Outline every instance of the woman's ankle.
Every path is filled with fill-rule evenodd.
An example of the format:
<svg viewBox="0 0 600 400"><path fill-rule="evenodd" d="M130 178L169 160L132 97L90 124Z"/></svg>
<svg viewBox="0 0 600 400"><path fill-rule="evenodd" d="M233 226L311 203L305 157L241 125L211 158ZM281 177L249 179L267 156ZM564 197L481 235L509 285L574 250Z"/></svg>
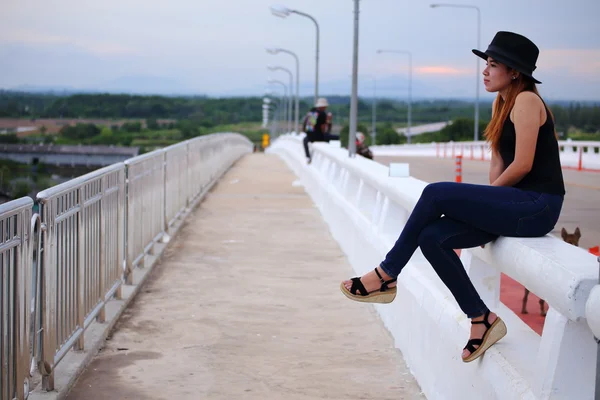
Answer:
<svg viewBox="0 0 600 400"><path fill-rule="evenodd" d="M381 265L375 268L379 271L384 280L389 280L397 278L392 276L391 276L385 271Z"/></svg>
<svg viewBox="0 0 600 400"><path fill-rule="evenodd" d="M487 320L491 322L491 320L495 319L497 316L498 315L493 312L488 310L480 315L479 315L475 317L470 317L471 321L476 321L474 322L481 321L485 321L486 319L486 314L490 313L487 319Z"/></svg>

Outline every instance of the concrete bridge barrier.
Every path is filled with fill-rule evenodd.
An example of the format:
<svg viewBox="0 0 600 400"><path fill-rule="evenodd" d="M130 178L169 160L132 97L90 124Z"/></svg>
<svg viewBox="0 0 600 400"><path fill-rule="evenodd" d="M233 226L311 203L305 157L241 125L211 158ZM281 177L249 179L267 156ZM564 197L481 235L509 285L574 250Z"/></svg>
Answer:
<svg viewBox="0 0 600 400"><path fill-rule="evenodd" d="M375 306L428 399L594 399L597 348L593 333L600 329L600 292L592 287L598 283L598 264L594 256L548 235L540 238L500 238L484 248L462 250L461 260L485 302L506 321L509 334L476 362L464 364L460 358L461 351L469 336L470 323L418 249L400 276L398 296L393 304ZM367 273L382 260L397 238L427 183L410 177L390 178L387 167L358 156L350 160L346 150L326 143L314 143L312 164L306 165L300 136L281 136L268 151L282 157L295 172L316 204L357 274ZM541 337L500 301L500 275L502 271L547 301L550 307Z"/></svg>

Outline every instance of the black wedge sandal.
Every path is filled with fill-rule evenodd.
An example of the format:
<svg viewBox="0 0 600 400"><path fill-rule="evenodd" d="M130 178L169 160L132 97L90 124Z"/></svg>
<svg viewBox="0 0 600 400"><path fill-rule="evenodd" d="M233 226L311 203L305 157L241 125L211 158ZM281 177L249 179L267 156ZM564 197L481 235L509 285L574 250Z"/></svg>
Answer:
<svg viewBox="0 0 600 400"><path fill-rule="evenodd" d="M473 361L485 353L486 350L505 336L507 332L506 326L499 316L491 325L489 322L490 311L488 309L482 321L471 321L471 324L484 324L487 329L481 339L470 339L464 348L470 352L469 356L462 359L465 363ZM473 346L480 346L476 348Z"/></svg>
<svg viewBox="0 0 600 400"><path fill-rule="evenodd" d="M340 288L343 294L350 299L358 302L377 303L385 304L390 303L395 299L397 291L396 287L390 288L388 285L397 281L397 279L395 278L385 281L379 272L375 267L375 271L380 280L381 284L380 289L369 293L361 282L360 277L356 277L352 278L352 285L350 290L346 289L342 281Z"/></svg>

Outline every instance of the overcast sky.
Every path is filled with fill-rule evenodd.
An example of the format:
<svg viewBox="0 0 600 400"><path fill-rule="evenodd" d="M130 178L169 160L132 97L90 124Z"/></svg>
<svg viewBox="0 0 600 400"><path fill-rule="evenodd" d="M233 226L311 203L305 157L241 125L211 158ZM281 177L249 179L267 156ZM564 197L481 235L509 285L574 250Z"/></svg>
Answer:
<svg viewBox="0 0 600 400"><path fill-rule="evenodd" d="M267 71L266 65L280 65L295 70L293 59L286 54L268 55L265 47L282 47L296 52L300 58L301 95L311 95L314 90L315 55L315 27L309 19L296 15L284 19L273 16L268 8L272 4L281 4L315 16L321 29L320 93L325 94L349 94L351 86L353 23L353 0L171 0L167 1L121 0L84 1L80 0L0 0L0 88L11 89L21 85L159 93L206 94L216 96L264 94L268 76L288 82L285 73ZM474 9L430 8L427 0L361 0L360 5L359 73L360 95L372 95L372 76L376 76L378 96L406 97L408 64L406 56L396 54L376 54L377 48L409 50L413 53L413 84L415 97L475 97L476 57L469 51L477 45L477 15ZM543 82L540 91L548 99L600 100L600 0L472 0L465 3L480 6L482 19L481 50L485 49L497 31L508 30L524 34L537 44L541 52L534 75ZM491 98L480 85L483 98Z"/></svg>

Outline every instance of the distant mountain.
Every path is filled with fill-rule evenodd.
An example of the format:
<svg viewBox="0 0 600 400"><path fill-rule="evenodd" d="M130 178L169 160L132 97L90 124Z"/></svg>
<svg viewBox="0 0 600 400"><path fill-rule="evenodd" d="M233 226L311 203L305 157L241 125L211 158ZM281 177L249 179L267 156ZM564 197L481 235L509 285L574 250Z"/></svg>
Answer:
<svg viewBox="0 0 600 400"><path fill-rule="evenodd" d="M105 91L111 93L126 93L148 95L165 95L169 96L178 95L197 95L198 91L191 89L190 85L181 80L174 78L155 76L135 75L133 76L123 76L99 85Z"/></svg>
<svg viewBox="0 0 600 400"><path fill-rule="evenodd" d="M53 86L22 85L20 85L9 89L9 91L19 92L34 93L45 94L64 95L66 96L78 93L82 93L82 91L71 87ZM84 91L87 92L94 92L92 91Z"/></svg>
<svg viewBox="0 0 600 400"><path fill-rule="evenodd" d="M153 95L169 97L230 98L264 96L264 91L257 86L236 90L228 90L223 93L201 93L190 88L182 81L173 78L146 76L124 76L98 85L94 88L77 88L65 86L57 86L21 85L10 88L0 88L0 92L14 92L38 94L47 94L57 96L68 96L76 94L96 94L100 93L142 95ZM429 102L433 105L471 103L475 101L474 96L453 94L446 92L435 93L429 85L423 85L424 90L411 98L414 103ZM343 91L339 81L332 84L326 82L320 85L320 97L327 97L330 104L350 104L351 96ZM567 107L574 103L578 103L584 106L600 106L600 100L546 99L549 104ZM377 101L388 100L402 102L408 101L406 96L393 95L389 90L383 90L376 97ZM368 84L366 80L361 83L358 95L360 100L369 103L373 101L373 92L367 88ZM487 93L480 97L480 106L490 107L494 96ZM313 86L309 84L301 84L301 93L311 92ZM301 99L309 103L313 101L312 96L302 94ZM378 84L384 85L390 81L386 80ZM416 82L415 86L420 87L420 83Z"/></svg>

